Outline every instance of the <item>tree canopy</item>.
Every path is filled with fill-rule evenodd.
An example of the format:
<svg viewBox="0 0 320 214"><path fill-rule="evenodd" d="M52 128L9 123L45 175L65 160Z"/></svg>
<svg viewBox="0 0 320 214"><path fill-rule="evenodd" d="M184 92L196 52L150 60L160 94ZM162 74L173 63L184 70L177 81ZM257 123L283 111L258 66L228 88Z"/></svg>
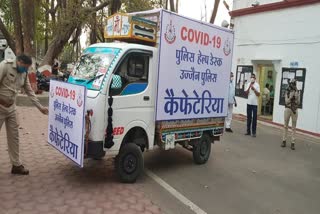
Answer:
<svg viewBox="0 0 320 214"><path fill-rule="evenodd" d="M169 8L173 11L177 11L178 4L178 0L97 0L0 0L0 30L7 41L9 46L16 54L25 53L33 57L41 60L42 65L47 64L51 65L54 59L61 56L70 61L76 60L77 54L81 51L79 47L79 38L84 29L89 29L89 43L104 42L103 31L106 17L119 11L124 12L130 12L147 10L160 7Z"/></svg>

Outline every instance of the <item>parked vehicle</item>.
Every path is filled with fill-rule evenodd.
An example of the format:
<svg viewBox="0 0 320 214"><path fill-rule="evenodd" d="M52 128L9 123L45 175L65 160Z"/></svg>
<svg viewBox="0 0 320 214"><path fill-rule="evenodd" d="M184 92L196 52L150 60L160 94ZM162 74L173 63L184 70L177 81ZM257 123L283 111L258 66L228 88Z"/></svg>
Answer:
<svg viewBox="0 0 320 214"><path fill-rule="evenodd" d="M211 144L220 139L224 129L224 120L227 113L229 79L231 68L233 34L230 30L187 18L165 10L154 10L131 14L117 14L108 18L105 35L110 38L126 41L94 44L84 50L79 62L68 79L69 83L85 85L87 89L86 116L88 125L85 132L89 136L85 148L86 157L100 158L106 155L109 157L116 156L115 163L117 172L122 182L134 182L143 171L144 163L142 153L158 147L165 150L174 149L178 144L192 152L195 164L205 164L211 155Z"/></svg>
<svg viewBox="0 0 320 214"><path fill-rule="evenodd" d="M47 91L49 91L50 87L50 78L43 75L41 72L37 71L36 73L37 81L37 86L38 90Z"/></svg>
<svg viewBox="0 0 320 214"><path fill-rule="evenodd" d="M9 59L13 59L15 58L15 54L14 53L10 47L8 47L7 42L5 39L0 39L0 63L3 60Z"/></svg>
<svg viewBox="0 0 320 214"><path fill-rule="evenodd" d="M37 86L39 90L48 91L49 91L50 87L50 80L56 80L65 82L67 81L70 74L66 72L59 76L54 76L56 75L50 76L46 76L40 72L38 71L36 72L37 82Z"/></svg>

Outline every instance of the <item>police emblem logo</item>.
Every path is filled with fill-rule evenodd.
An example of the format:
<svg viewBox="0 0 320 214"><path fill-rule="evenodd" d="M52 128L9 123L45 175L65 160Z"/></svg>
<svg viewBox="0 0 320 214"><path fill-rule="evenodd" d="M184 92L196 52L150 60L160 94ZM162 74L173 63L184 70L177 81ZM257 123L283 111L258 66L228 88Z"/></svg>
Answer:
<svg viewBox="0 0 320 214"><path fill-rule="evenodd" d="M170 25L169 23L166 27L166 31L164 35L166 41L170 44L174 43L176 39L175 28L173 24L172 25L172 20L170 20Z"/></svg>
<svg viewBox="0 0 320 214"><path fill-rule="evenodd" d="M228 38L224 43L223 51L226 57L227 56L231 53L231 43Z"/></svg>
<svg viewBox="0 0 320 214"><path fill-rule="evenodd" d="M83 103L82 96L82 92L83 91L79 90L77 99L77 103L78 107L81 107Z"/></svg>

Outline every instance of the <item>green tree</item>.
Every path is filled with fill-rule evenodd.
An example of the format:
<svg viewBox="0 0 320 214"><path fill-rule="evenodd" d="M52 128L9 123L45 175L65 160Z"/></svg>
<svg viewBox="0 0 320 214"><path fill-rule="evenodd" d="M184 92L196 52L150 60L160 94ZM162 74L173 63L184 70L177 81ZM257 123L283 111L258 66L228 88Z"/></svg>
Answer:
<svg viewBox="0 0 320 214"><path fill-rule="evenodd" d="M160 8L163 7L163 2L160 0L124 0L122 1L123 5L122 8L121 8L123 12L128 12L126 13L141 11L148 10L156 8Z"/></svg>
<svg viewBox="0 0 320 214"><path fill-rule="evenodd" d="M100 10L109 5L110 1L101 1L100 4L94 7L90 6L91 1L70 0L66 1L67 0L61 1L61 4L58 10L59 18L56 23L55 32L52 40L49 46L43 61L42 60L42 64L52 64L53 60L62 52L63 48L68 42L68 41L77 29L79 33L75 36L79 38L81 32L81 28L93 13L95 13Z"/></svg>
<svg viewBox="0 0 320 214"><path fill-rule="evenodd" d="M42 39L45 38L45 46L48 42L46 53L43 62L40 64L52 64L54 58L55 58L62 52L63 48L68 42L74 32L80 32L75 34L78 39L83 25L93 13L100 10L109 5L110 0L100 0L98 5L93 7L90 0L22 0L24 1L16 0L0 0L1 6L0 12L4 14L0 19L0 28L9 44L16 54L24 52L35 57L35 44L39 43L34 38ZM36 36L38 28L42 33ZM7 14L12 14L12 18ZM75 37L73 40L77 40ZM50 39L50 34L52 38Z"/></svg>
<svg viewBox="0 0 320 214"><path fill-rule="evenodd" d="M90 36L90 42L95 43L98 41L104 41L104 28L106 16L118 12L116 11L126 12L130 12L146 10L163 7L169 0L164 1L162 0L0 0L0 29L4 35L9 45L16 54L23 53L23 52L33 56L39 56L39 52L44 55L42 65L47 64L51 65L54 59L58 57L63 51L65 46L65 53L69 54L74 52L71 47L79 49L79 40L83 27L86 26L91 29ZM178 1L175 1L176 5L176 9L172 8L173 12L177 10ZM171 8L174 3L170 1ZM75 51L76 55L79 52Z"/></svg>

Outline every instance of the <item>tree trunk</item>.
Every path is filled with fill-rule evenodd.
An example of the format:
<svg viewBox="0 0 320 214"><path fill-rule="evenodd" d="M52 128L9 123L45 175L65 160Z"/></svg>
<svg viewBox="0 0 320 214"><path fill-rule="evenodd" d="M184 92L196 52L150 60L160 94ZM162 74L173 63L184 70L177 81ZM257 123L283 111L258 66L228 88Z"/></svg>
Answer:
<svg viewBox="0 0 320 214"><path fill-rule="evenodd" d="M176 5L175 12L178 13L179 5L179 0L176 0Z"/></svg>
<svg viewBox="0 0 320 214"><path fill-rule="evenodd" d="M174 1L175 0L170 0L170 11L175 12Z"/></svg>
<svg viewBox="0 0 320 214"><path fill-rule="evenodd" d="M92 16L91 25L90 40L90 44L98 43L97 42L97 18L96 13L93 13ZM98 0L92 0L92 7L96 7L97 1Z"/></svg>
<svg viewBox="0 0 320 214"><path fill-rule="evenodd" d="M48 36L49 32L49 11L46 11L45 16L45 53L46 53L48 49L49 35ZM46 0L46 4L49 5L50 1L49 3L49 0Z"/></svg>
<svg viewBox="0 0 320 214"><path fill-rule="evenodd" d="M221 0L215 0L213 11L211 16L210 23L214 24L214 23L217 13L220 1Z"/></svg>
<svg viewBox="0 0 320 214"><path fill-rule="evenodd" d="M6 28L3 22L2 21L1 17L0 20L0 30L2 33L4 37L7 41L8 45L13 51L15 54L16 52L16 45L14 40Z"/></svg>
<svg viewBox="0 0 320 214"><path fill-rule="evenodd" d="M75 31L72 36L74 38L70 41L71 45L72 43L74 47L77 42L78 42L82 32L82 30L81 26L78 26L75 30Z"/></svg>
<svg viewBox="0 0 320 214"><path fill-rule="evenodd" d="M62 8L66 9L67 5L67 4L66 0L61 0L61 8Z"/></svg>
<svg viewBox="0 0 320 214"><path fill-rule="evenodd" d="M19 0L11 0L12 13L14 25L14 34L16 46L15 50L16 50L15 54L18 55L19 55L24 52L23 41L22 26L21 22L20 5Z"/></svg>
<svg viewBox="0 0 320 214"><path fill-rule="evenodd" d="M49 46L45 56L41 64L41 66L44 65L51 65L53 64L53 60L61 53L63 49L65 44L67 43L69 39L76 27L70 26L68 30L67 28L64 33L64 34L55 35L54 39L52 41Z"/></svg>
<svg viewBox="0 0 320 214"><path fill-rule="evenodd" d="M114 13L118 12L119 8L120 9L122 2L121 4L121 0L112 0L111 3L111 8L110 15L114 14Z"/></svg>
<svg viewBox="0 0 320 214"><path fill-rule="evenodd" d="M35 19L34 21L35 13L35 9L34 0L24 0L23 3L23 11L22 15L23 19L23 24L24 46L24 53L28 55L33 57L35 56L34 43Z"/></svg>
<svg viewBox="0 0 320 214"><path fill-rule="evenodd" d="M78 41L76 44L76 61L78 61L80 53L80 45Z"/></svg>
<svg viewBox="0 0 320 214"><path fill-rule="evenodd" d="M56 27L56 13L54 5L55 1L56 0L51 0L51 5L50 12L51 20L53 25L53 29L57 28Z"/></svg>
<svg viewBox="0 0 320 214"><path fill-rule="evenodd" d="M99 15L99 19L100 19L97 26L97 37L98 41L103 42L105 42L104 33L104 19L105 15L103 9Z"/></svg>

